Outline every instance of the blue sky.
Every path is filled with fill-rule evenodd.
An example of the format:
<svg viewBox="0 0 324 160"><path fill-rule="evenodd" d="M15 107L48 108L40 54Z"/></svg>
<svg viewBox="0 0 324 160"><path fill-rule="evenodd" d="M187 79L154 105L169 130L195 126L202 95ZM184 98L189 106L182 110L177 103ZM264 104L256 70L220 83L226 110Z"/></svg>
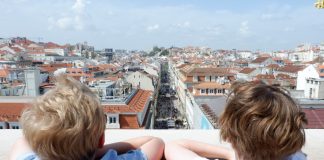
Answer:
<svg viewBox="0 0 324 160"><path fill-rule="evenodd" d="M189 45L198 46L205 46L217 49L221 48L230 49L273 50L290 49L301 43L319 43L324 42L324 10L319 10L314 7L315 0L244 0L244 2L237 0L156 0L0 0L0 37L26 36L36 41L40 36L45 41L53 41L61 44L87 41L98 49L108 47L130 49L149 49L154 45L169 47L174 46L184 47Z"/></svg>

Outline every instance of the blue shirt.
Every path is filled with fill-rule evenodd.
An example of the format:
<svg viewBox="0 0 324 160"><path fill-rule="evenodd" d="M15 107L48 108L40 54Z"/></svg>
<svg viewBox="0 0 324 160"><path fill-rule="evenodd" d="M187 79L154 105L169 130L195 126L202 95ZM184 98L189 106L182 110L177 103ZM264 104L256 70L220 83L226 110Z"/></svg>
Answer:
<svg viewBox="0 0 324 160"><path fill-rule="evenodd" d="M103 160L148 160L145 154L140 150L131 150L126 153L120 155L119 156L115 150L110 150L100 159ZM16 159L19 160L40 160L35 153L28 153L23 155Z"/></svg>
<svg viewBox="0 0 324 160"><path fill-rule="evenodd" d="M307 158L306 154L302 153L304 152L299 151L291 155L284 159L287 160L307 160Z"/></svg>

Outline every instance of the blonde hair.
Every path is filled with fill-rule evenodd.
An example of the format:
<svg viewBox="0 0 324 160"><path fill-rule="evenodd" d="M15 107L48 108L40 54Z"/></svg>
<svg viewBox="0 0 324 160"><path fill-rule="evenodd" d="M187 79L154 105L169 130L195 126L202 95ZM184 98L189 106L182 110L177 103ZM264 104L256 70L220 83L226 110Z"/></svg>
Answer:
<svg viewBox="0 0 324 160"><path fill-rule="evenodd" d="M303 127L307 122L305 115L301 109L285 91L277 87L257 82L237 82L232 85L232 90L229 97L227 105L224 112L220 118L221 138L231 143L240 158L252 160L266 160L281 159L301 149L305 142L305 136Z"/></svg>
<svg viewBox="0 0 324 160"><path fill-rule="evenodd" d="M89 88L72 78L63 76L58 76L56 87L37 99L31 107L22 114L21 120L24 136L34 152L43 160L55 159L66 160L70 160L74 159L78 160L93 159L99 144L99 140L103 133L105 128L105 116L98 99Z"/></svg>

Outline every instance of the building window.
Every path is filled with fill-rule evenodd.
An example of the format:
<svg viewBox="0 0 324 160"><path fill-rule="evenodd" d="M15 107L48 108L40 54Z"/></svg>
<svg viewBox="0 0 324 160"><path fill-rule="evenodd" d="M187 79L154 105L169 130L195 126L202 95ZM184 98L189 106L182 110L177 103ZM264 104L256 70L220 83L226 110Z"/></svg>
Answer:
<svg viewBox="0 0 324 160"><path fill-rule="evenodd" d="M205 89L201 89L201 93L204 94L205 93Z"/></svg>
<svg viewBox="0 0 324 160"><path fill-rule="evenodd" d="M210 93L214 93L214 90L212 89L210 89Z"/></svg>
<svg viewBox="0 0 324 160"><path fill-rule="evenodd" d="M194 76L194 80L192 81L197 82L198 80L198 76Z"/></svg>
<svg viewBox="0 0 324 160"><path fill-rule="evenodd" d="M3 129L3 126L0 126L0 129Z"/></svg>
<svg viewBox="0 0 324 160"><path fill-rule="evenodd" d="M309 80L307 80L307 83L309 83Z"/></svg>
<svg viewBox="0 0 324 160"><path fill-rule="evenodd" d="M225 89L222 90L225 95Z"/></svg>
<svg viewBox="0 0 324 160"><path fill-rule="evenodd" d="M109 122L110 124L115 123L116 123L116 117L109 117Z"/></svg>
<svg viewBox="0 0 324 160"><path fill-rule="evenodd" d="M313 84L313 80L311 80L311 84Z"/></svg>
<svg viewBox="0 0 324 160"><path fill-rule="evenodd" d="M318 85L318 81L315 81L315 84Z"/></svg>

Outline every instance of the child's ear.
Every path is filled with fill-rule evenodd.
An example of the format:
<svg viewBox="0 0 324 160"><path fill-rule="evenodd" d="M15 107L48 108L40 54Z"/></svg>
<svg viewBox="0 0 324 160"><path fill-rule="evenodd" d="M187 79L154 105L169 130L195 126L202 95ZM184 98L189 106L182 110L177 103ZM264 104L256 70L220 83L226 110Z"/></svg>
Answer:
<svg viewBox="0 0 324 160"><path fill-rule="evenodd" d="M105 133L103 133L100 137L99 141L98 148L103 148L105 141Z"/></svg>

